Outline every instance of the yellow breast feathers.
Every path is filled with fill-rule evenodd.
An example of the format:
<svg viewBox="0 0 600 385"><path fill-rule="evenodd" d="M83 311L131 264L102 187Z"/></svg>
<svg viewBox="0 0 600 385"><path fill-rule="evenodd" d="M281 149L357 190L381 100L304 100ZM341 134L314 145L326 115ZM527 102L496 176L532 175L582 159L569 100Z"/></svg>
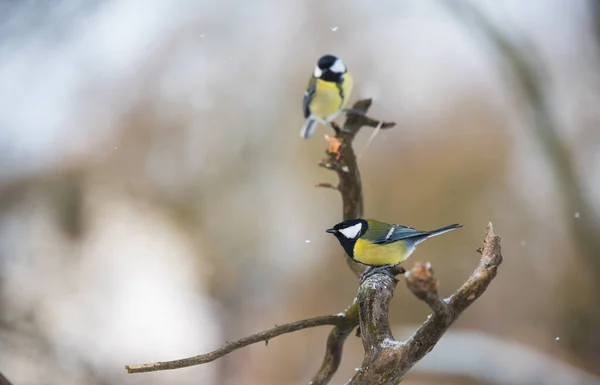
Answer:
<svg viewBox="0 0 600 385"><path fill-rule="evenodd" d="M352 83L351 77L347 73L341 86L333 82L329 82L317 79L316 84L316 92L310 104L310 111L312 115L318 118L326 120L330 120L336 117L347 102L351 91ZM344 98L341 97L343 93Z"/></svg>
<svg viewBox="0 0 600 385"><path fill-rule="evenodd" d="M408 250L402 241L395 242L384 245L377 245L361 239L359 238L355 243L353 251L355 261L374 266L396 265L408 258L410 250Z"/></svg>

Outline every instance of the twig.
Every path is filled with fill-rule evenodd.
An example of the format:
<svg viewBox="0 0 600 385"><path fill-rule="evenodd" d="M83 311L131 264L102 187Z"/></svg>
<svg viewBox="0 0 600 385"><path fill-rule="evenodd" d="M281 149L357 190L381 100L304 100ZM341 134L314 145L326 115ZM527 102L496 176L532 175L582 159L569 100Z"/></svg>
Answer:
<svg viewBox="0 0 600 385"><path fill-rule="evenodd" d="M277 326L271 329L231 342L227 342L224 346L209 353L205 354L177 360L125 366L128 373L136 373L166 370L182 368L207 363L215 360L243 347L259 342L267 341L280 335L289 333L304 329L309 328L327 325L346 326L354 316L353 305L343 312L335 315L321 316Z"/></svg>
<svg viewBox="0 0 600 385"><path fill-rule="evenodd" d="M360 287L358 293L360 327L366 353L363 364L348 384L397 384L416 363L432 350L445 332L461 313L483 293L496 274L498 266L502 263L500 244L500 237L494 235L492 224L489 223L483 245L479 251L482 255L479 265L468 279L455 294L444 300L439 299L437 292L438 283L429 265L417 264L406 276L406 282L409 289L432 308L433 313L406 342L399 342L394 340L387 320L389 305L396 282L390 277L381 273L371 275Z"/></svg>
<svg viewBox="0 0 600 385"><path fill-rule="evenodd" d="M323 183L318 183L314 186L317 187L333 189L337 191L340 191L339 187L334 185L330 183L322 182Z"/></svg>

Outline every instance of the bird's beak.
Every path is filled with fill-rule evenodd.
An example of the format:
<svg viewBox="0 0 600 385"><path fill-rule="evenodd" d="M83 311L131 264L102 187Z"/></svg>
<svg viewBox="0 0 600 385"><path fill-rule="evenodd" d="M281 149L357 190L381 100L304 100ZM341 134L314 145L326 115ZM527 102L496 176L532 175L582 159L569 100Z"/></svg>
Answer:
<svg viewBox="0 0 600 385"><path fill-rule="evenodd" d="M330 234L336 233L336 230L332 228L331 229L327 229L326 232L328 233L332 233Z"/></svg>

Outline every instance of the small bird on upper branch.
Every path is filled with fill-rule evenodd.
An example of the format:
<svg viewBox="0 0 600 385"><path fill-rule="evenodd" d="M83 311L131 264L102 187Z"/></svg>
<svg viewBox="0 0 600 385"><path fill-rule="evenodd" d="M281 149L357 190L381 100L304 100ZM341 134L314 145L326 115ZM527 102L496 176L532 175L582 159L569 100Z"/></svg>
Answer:
<svg viewBox="0 0 600 385"><path fill-rule="evenodd" d="M306 119L299 136L306 139L312 136L316 128L317 123L330 125L337 131L333 121L342 111L346 105L350 97L353 86L353 79L346 66L340 58L329 54L323 56L319 59L312 75L309 81L308 86L303 99L303 112Z"/></svg>

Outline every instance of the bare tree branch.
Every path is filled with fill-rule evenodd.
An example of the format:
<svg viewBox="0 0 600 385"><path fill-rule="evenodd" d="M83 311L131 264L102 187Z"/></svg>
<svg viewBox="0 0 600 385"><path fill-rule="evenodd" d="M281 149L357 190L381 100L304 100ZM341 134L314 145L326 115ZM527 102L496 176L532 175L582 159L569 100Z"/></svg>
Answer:
<svg viewBox="0 0 600 385"><path fill-rule="evenodd" d="M136 373L176 369L207 363L215 360L243 347L259 342L267 342L271 339L283 334L289 333L304 329L327 325L334 325L338 327L345 327L356 318L356 305L353 304L343 312L335 315L321 316L277 326L271 329L232 342L228 342L222 347L209 353L186 358L169 361L151 363L135 365L126 365L125 368L128 373Z"/></svg>
<svg viewBox="0 0 600 385"><path fill-rule="evenodd" d="M407 286L418 298L426 302L432 308L433 313L406 342L398 342L393 338L388 321L389 304L397 281L382 273L375 274L365 280L358 290L359 318L363 341L366 353L363 364L349 383L354 385L393 384L399 383L408 371L433 348L445 332L467 307L483 294L489 284L496 275L498 266L502 263L500 244L500 237L494 235L492 224L489 223L483 245L478 251L482 254L479 266L455 294L443 300L438 297L437 291L438 283L429 265L416 264L414 268L405 274Z"/></svg>

